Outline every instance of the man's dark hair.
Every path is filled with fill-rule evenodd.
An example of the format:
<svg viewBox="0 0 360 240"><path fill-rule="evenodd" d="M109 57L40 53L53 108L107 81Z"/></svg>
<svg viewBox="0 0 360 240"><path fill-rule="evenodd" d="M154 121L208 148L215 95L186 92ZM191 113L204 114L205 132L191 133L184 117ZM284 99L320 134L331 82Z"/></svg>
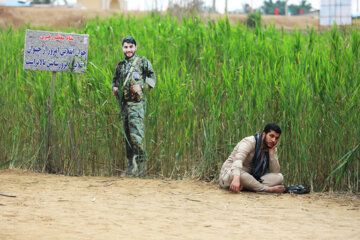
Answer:
<svg viewBox="0 0 360 240"><path fill-rule="evenodd" d="M131 43L135 45L136 47L136 41L133 37L129 36L127 37L125 37L122 41L122 47L126 41L126 43Z"/></svg>
<svg viewBox="0 0 360 240"><path fill-rule="evenodd" d="M279 126L277 124L273 123L269 123L265 126L264 130L265 134L266 134L272 130L279 134L281 134L281 130Z"/></svg>

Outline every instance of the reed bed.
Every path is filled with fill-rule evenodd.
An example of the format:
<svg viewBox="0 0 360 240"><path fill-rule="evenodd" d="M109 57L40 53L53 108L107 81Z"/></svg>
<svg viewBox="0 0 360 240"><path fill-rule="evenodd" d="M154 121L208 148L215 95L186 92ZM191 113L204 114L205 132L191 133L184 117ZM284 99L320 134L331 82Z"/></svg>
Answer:
<svg viewBox="0 0 360 240"><path fill-rule="evenodd" d="M243 25L230 25L227 19L206 22L196 17L184 17L181 21L174 17L151 14L143 17L117 16L102 20L98 18L87 22L82 29L61 29L65 32L85 33L90 35L89 55L86 74L58 73L53 108L50 156L46 157L47 108L51 85L51 72L24 71L22 67L24 47L25 28L0 30L0 142L0 167L12 167L30 169L36 171L45 171L48 157L55 164L57 173L72 175L118 175L126 165L123 131L116 99L112 96L110 84L117 64L123 57L121 49L121 39L129 34L138 40L138 55L146 56L153 64L158 80L156 88L147 94L146 141L149 174L177 179L188 177L216 180L222 164L235 146L242 138L260 131L267 122L275 122L282 128L283 132L279 146L279 157L286 184L301 184L310 186L314 190L359 191L360 153L359 149L360 123L360 32L355 28L338 29L335 25L331 30L317 32L310 28L306 31L281 31L272 26L250 29Z"/></svg>

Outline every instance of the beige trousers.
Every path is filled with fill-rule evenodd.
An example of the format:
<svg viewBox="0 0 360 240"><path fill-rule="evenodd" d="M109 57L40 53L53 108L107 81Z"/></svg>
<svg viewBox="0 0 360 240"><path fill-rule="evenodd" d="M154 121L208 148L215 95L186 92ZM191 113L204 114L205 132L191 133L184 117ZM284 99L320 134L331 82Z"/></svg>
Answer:
<svg viewBox="0 0 360 240"><path fill-rule="evenodd" d="M241 185L245 188L252 191L267 191L268 187L279 185L283 184L283 175L280 173L268 173L261 177L263 181L262 183L258 182L252 175L247 172L240 170L240 185ZM228 171L224 171L224 172L219 178L219 184L221 188L229 188L233 179L233 175L231 174L231 170L229 169Z"/></svg>

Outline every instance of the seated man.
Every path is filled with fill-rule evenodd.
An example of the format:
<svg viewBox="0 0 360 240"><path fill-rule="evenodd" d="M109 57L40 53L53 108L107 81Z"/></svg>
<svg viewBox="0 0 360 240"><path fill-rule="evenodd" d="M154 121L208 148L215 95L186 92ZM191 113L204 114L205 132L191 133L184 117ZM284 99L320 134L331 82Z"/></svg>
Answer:
<svg viewBox="0 0 360 240"><path fill-rule="evenodd" d="M281 193L285 191L285 187L282 185L283 181L283 176L280 172L280 166L278 160L277 149L276 147L278 143L281 132L280 126L269 122L265 127L262 133L247 137L243 139L238 143L229 157L224 163L221 170L219 178L219 183L221 188L229 188L231 191L238 192L244 188L251 191L257 191Z"/></svg>

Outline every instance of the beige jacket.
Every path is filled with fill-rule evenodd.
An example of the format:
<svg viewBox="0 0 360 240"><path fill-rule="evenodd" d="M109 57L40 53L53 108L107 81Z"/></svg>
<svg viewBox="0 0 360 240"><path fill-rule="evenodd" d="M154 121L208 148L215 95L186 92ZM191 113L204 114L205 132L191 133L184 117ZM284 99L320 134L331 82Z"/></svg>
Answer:
<svg viewBox="0 0 360 240"><path fill-rule="evenodd" d="M252 168L252 162L255 151L256 140L254 136L250 136L243 139L238 143L234 149L231 154L222 166L220 174L222 176L231 169L231 175L236 175L240 176L240 170L250 173ZM278 159L277 149L276 148L273 155L269 155L270 160L269 161L269 166L268 173L280 173L280 167ZM261 160L262 162L264 154L262 152Z"/></svg>

